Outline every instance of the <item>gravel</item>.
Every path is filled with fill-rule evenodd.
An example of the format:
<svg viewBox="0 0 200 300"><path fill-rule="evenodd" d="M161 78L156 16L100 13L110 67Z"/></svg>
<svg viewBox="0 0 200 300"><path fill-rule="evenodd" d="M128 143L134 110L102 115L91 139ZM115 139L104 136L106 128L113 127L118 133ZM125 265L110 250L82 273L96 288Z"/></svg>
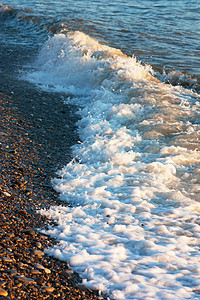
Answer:
<svg viewBox="0 0 200 300"><path fill-rule="evenodd" d="M82 286L80 277L70 269L68 263L60 261L46 254L44 250L56 244L55 240L41 233L40 229L46 228L52 221L37 213L38 209L58 204L67 205L60 201L57 194L51 186L51 178L55 177L56 170L69 162L71 158L70 153L70 147L77 139L75 124L75 108L65 105L55 94L50 97L47 93L26 91L27 94L20 95L16 93L12 97L4 94L0 94L0 160L1 164L0 197L0 299L107 299L100 296L98 292L89 289Z"/></svg>

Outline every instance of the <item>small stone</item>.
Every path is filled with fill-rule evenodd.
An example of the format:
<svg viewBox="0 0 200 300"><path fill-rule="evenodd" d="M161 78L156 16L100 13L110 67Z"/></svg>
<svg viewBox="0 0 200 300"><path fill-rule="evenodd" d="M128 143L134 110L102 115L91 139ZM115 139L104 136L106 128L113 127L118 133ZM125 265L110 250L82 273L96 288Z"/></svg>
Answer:
<svg viewBox="0 0 200 300"><path fill-rule="evenodd" d="M78 289L82 290L80 291L88 292L88 290L91 294L92 292L93 291L88 288L82 285L78 285L78 287L77 285Z"/></svg>
<svg viewBox="0 0 200 300"><path fill-rule="evenodd" d="M7 152L11 154L16 154L17 152L18 151L12 149Z"/></svg>
<svg viewBox="0 0 200 300"><path fill-rule="evenodd" d="M37 284L36 281L35 281L32 279L24 276L20 276L17 275L13 276L14 278L26 284Z"/></svg>
<svg viewBox="0 0 200 300"><path fill-rule="evenodd" d="M6 236L10 239L13 237L15 237L15 234L11 232L12 233L10 233Z"/></svg>
<svg viewBox="0 0 200 300"><path fill-rule="evenodd" d="M5 215L3 214L0 215L1 219L5 221L6 219Z"/></svg>
<svg viewBox="0 0 200 300"><path fill-rule="evenodd" d="M51 274L51 270L47 268L44 268L44 272L47 274Z"/></svg>
<svg viewBox="0 0 200 300"><path fill-rule="evenodd" d="M51 270L47 268L46 268L40 264L39 263L35 263L34 266L34 267L38 269L45 270L43 271L47 274L50 274L51 272Z"/></svg>
<svg viewBox="0 0 200 300"><path fill-rule="evenodd" d="M8 292L2 288L0 286L0 296L2 296L6 297L8 294Z"/></svg>
<svg viewBox="0 0 200 300"><path fill-rule="evenodd" d="M6 281L5 281L2 279L0 279L0 286L2 287L6 285ZM2 269L2 271L3 271L3 270Z"/></svg>
<svg viewBox="0 0 200 300"><path fill-rule="evenodd" d="M44 252L43 252L40 250L34 250L34 255L39 256L39 257L44 256Z"/></svg>
<svg viewBox="0 0 200 300"><path fill-rule="evenodd" d="M16 285L18 286L16 287L21 288L22 284L21 282Z"/></svg>
<svg viewBox="0 0 200 300"><path fill-rule="evenodd" d="M31 270L31 272L30 270L31 274L38 275L42 273L38 270Z"/></svg>
<svg viewBox="0 0 200 300"><path fill-rule="evenodd" d="M37 284L42 285L43 283L43 279L41 277L37 277L36 279L35 277L35 282L36 280Z"/></svg>
<svg viewBox="0 0 200 300"><path fill-rule="evenodd" d="M8 257L4 257L2 258L5 263L12 263L14 261L10 258Z"/></svg>
<svg viewBox="0 0 200 300"><path fill-rule="evenodd" d="M43 235L42 234L39 238L42 240L44 240L48 238L47 236Z"/></svg>
<svg viewBox="0 0 200 300"><path fill-rule="evenodd" d="M29 235L34 237L36 234L34 230L30 229L26 230L25 233Z"/></svg>
<svg viewBox="0 0 200 300"><path fill-rule="evenodd" d="M72 277L70 276L74 273L73 272L72 270L67 270L69 271L63 271L62 270L61 275L66 278Z"/></svg>
<svg viewBox="0 0 200 300"><path fill-rule="evenodd" d="M11 194L5 191L3 191L3 194L8 197L11 197Z"/></svg>
<svg viewBox="0 0 200 300"><path fill-rule="evenodd" d="M42 248L42 244L39 242L36 244L37 248L41 249Z"/></svg>
<svg viewBox="0 0 200 300"><path fill-rule="evenodd" d="M16 275L17 274L17 270L13 269L9 269L11 270L8 270L8 274L9 273L12 275Z"/></svg>
<svg viewBox="0 0 200 300"><path fill-rule="evenodd" d="M1 135L7 135L7 133L1 131L0 134Z"/></svg>
<svg viewBox="0 0 200 300"><path fill-rule="evenodd" d="M54 287L47 286L43 286L42 290L45 291L52 293L55 289Z"/></svg>
<svg viewBox="0 0 200 300"><path fill-rule="evenodd" d="M40 264L39 263L35 263L34 266L35 268L40 269L44 269L46 267L44 267Z"/></svg>
<svg viewBox="0 0 200 300"><path fill-rule="evenodd" d="M19 210L18 213L23 216L24 214L24 216L28 214L27 213L25 210Z"/></svg>
<svg viewBox="0 0 200 300"><path fill-rule="evenodd" d="M18 243L23 242L23 239L21 238L17 238L16 241Z"/></svg>

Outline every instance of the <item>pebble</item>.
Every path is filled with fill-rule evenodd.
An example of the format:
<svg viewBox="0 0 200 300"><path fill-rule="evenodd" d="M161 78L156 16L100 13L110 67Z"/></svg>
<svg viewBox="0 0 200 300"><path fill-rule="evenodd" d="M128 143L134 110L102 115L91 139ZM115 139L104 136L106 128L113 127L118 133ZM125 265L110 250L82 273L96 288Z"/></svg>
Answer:
<svg viewBox="0 0 200 300"><path fill-rule="evenodd" d="M51 274L51 270L47 268L44 268L44 272L47 274Z"/></svg>
<svg viewBox="0 0 200 300"><path fill-rule="evenodd" d="M38 270L33 270L29 271L31 272L31 274L37 275L42 273Z"/></svg>
<svg viewBox="0 0 200 300"><path fill-rule="evenodd" d="M0 286L0 296L2 296L6 297L8 294L8 292L2 288Z"/></svg>
<svg viewBox="0 0 200 300"><path fill-rule="evenodd" d="M10 252L14 251L12 250L14 249L8 248L6 249Z"/></svg>
<svg viewBox="0 0 200 300"><path fill-rule="evenodd" d="M19 210L18 213L22 216L26 216L27 214L26 210Z"/></svg>
<svg viewBox="0 0 200 300"><path fill-rule="evenodd" d="M47 268L46 268L40 264L39 263L35 263L37 264L34 264L34 267L38 269L45 270L43 271L47 274L50 274L51 272L51 270Z"/></svg>
<svg viewBox="0 0 200 300"><path fill-rule="evenodd" d="M11 234L10 232L7 236L7 238L11 239L9 238L15 237L15 234L11 232Z"/></svg>
<svg viewBox="0 0 200 300"><path fill-rule="evenodd" d="M71 270L67 270L69 271L62 271L61 274L63 277L69 278L73 273L73 271Z"/></svg>
<svg viewBox="0 0 200 300"><path fill-rule="evenodd" d="M17 270L13 269L9 269L11 270L8 270L8 274L9 273L12 275L16 275L17 274Z"/></svg>
<svg viewBox="0 0 200 300"><path fill-rule="evenodd" d="M10 258L8 257L4 257L2 258L5 263L12 263L14 261Z"/></svg>
<svg viewBox="0 0 200 300"><path fill-rule="evenodd" d="M42 248L42 244L39 242L35 245L40 249Z"/></svg>
<svg viewBox="0 0 200 300"><path fill-rule="evenodd" d="M48 239L48 237L44 235L41 235L40 238L42 240Z"/></svg>
<svg viewBox="0 0 200 300"><path fill-rule="evenodd" d="M34 250L34 255L41 257L44 256L44 252L43 252L40 250Z"/></svg>
<svg viewBox="0 0 200 300"><path fill-rule="evenodd" d="M87 292L88 291L92 293L92 290L91 290L85 286L81 285L77 285L77 288L81 290L82 291Z"/></svg>
<svg viewBox="0 0 200 300"><path fill-rule="evenodd" d="M26 284L37 284L36 281L33 280L33 279L23 276L14 275L13 277L18 280L24 282Z"/></svg>
<svg viewBox="0 0 200 300"><path fill-rule="evenodd" d="M3 191L3 194L8 197L11 197L11 194L5 191Z"/></svg>
<svg viewBox="0 0 200 300"><path fill-rule="evenodd" d="M34 237L36 234L34 230L30 229L26 230L25 233L29 235Z"/></svg>
<svg viewBox="0 0 200 300"><path fill-rule="evenodd" d="M3 219L1 220L6 220L6 218L4 214L1 214L0 217Z"/></svg>
<svg viewBox="0 0 200 300"><path fill-rule="evenodd" d="M34 266L35 268L40 269L44 269L44 268L41 264L37 263L35 263Z"/></svg>
<svg viewBox="0 0 200 300"><path fill-rule="evenodd" d="M54 287L48 286L43 286L42 290L45 291L53 293L52 292L56 289Z"/></svg>

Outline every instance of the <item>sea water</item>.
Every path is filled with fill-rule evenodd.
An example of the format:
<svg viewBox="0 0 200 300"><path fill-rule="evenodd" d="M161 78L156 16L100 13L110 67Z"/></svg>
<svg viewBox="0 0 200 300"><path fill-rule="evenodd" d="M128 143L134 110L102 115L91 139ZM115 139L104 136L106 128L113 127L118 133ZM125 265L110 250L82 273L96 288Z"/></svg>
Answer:
<svg viewBox="0 0 200 300"><path fill-rule="evenodd" d="M200 237L200 156L199 135L200 131L199 116L200 107L199 84L199 29L200 5L199 1L127 1L123 2L115 1L111 4L99 0L91 3L87 1L66 2L55 1L26 3L14 1L14 7L2 5L0 9L4 24L9 28L17 25L20 31L15 37L17 42L24 26L24 40L33 38L39 49L38 54L25 65L18 74L18 79L26 81L45 91L64 95L63 101L76 106L78 115L77 128L79 136L78 144L72 147L72 161L62 168L51 182L64 203L39 212L57 221L57 226L48 228L47 233L59 240L59 244L46 252L62 260L68 261L71 268L79 273L86 287L97 289L110 299L200 299L200 257L199 253Z"/></svg>

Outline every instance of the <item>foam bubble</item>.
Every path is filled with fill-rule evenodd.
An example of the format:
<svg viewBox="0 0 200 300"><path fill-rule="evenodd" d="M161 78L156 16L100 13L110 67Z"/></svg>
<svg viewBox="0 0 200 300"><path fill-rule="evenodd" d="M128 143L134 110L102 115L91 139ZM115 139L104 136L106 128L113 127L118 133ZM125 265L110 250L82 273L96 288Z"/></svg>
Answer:
<svg viewBox="0 0 200 300"><path fill-rule="evenodd" d="M185 89L164 84L153 77L153 72L150 66L143 66L133 57L128 57L119 50L103 45L81 32L56 35L46 43L40 53L34 70L26 75L29 80L37 84L42 88L59 92L64 91L71 96L66 100L78 106L80 119L77 123L81 143L72 147L72 155L77 158L58 172L58 178L53 180L54 187L60 194L61 199L73 205L69 207L59 206L40 212L56 220L58 225L47 232L60 240L60 244L47 251L60 259L68 260L72 268L80 273L86 286L99 289L102 293L108 293L111 299L196 299L197 295L194 291L198 288L199 265L199 221L198 190L196 177L198 173L199 149L195 138L199 132L198 117L198 95Z"/></svg>

